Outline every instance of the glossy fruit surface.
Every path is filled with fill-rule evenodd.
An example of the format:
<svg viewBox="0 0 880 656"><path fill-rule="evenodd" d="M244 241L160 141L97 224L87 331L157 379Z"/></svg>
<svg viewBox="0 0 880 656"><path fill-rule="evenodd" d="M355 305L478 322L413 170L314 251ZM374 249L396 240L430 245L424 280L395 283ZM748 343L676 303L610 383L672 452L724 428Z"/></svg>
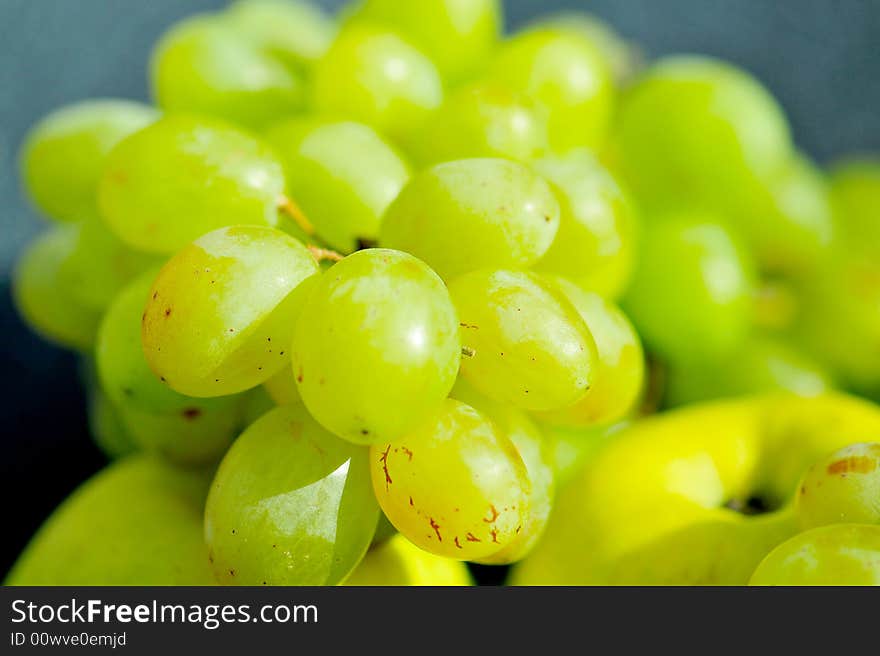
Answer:
<svg viewBox="0 0 880 656"><path fill-rule="evenodd" d="M349 256L327 271L310 295L297 322L293 343L293 369L301 398L314 417L330 431L353 442L372 444L400 438L438 409L454 383L460 356L459 321L447 290L436 273L412 255L387 249L366 249Z"/></svg>
<svg viewBox="0 0 880 656"><path fill-rule="evenodd" d="M390 206L382 222L380 240L383 246L407 251L424 260L445 280L479 268L525 268L535 263L550 247L559 226L559 205L549 185L526 165L503 159L468 159L443 163L425 170L415 176Z"/></svg>
<svg viewBox="0 0 880 656"><path fill-rule="evenodd" d="M835 523L868 524L880 525L880 442L852 444L820 459L805 475L798 490L796 508L801 524L806 528Z"/></svg>
<svg viewBox="0 0 880 656"><path fill-rule="evenodd" d="M366 449L343 441L326 431L301 408L287 406L271 411L249 427L228 452L215 475L205 511L205 535L218 581L228 585L333 585L345 579L361 559L369 546L376 527L378 509L371 491Z"/></svg>
<svg viewBox="0 0 880 656"><path fill-rule="evenodd" d="M507 548L524 528L528 517L530 485L526 467L514 444L483 415L466 404L449 399L436 414L413 431L396 441L374 445L370 450L370 465L374 491L382 509L395 527L416 545L436 555L463 560L487 559Z"/></svg>
<svg viewBox="0 0 880 656"><path fill-rule="evenodd" d="M318 267L311 253L297 240L275 229L253 226L235 226L208 233L182 250L163 267L150 290L142 321L142 342L148 364L161 381L179 393L199 397L223 396L252 388L270 378L289 362L293 325L307 291L305 281L318 273Z"/></svg>
<svg viewBox="0 0 880 656"><path fill-rule="evenodd" d="M779 546L762 561L751 578L749 585L764 586L880 586L880 527L876 526L852 524L836 524L810 530L796 536Z"/></svg>

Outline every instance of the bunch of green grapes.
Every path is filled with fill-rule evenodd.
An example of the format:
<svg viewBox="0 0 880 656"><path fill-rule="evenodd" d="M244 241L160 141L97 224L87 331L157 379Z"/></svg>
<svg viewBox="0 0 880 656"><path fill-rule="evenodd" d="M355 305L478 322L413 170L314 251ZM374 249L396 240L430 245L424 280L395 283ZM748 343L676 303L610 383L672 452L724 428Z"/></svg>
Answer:
<svg viewBox="0 0 880 656"><path fill-rule="evenodd" d="M305 0L235 0L225 10L188 17L161 35L148 63L153 105L118 99L84 101L59 109L38 123L23 142L20 173L33 207L53 222L23 253L14 273L13 296L23 318L43 337L81 354L91 433L111 464L79 490L48 520L9 576L12 583L212 583L254 585L468 585L466 562L504 566L530 557L515 581L541 570L588 572L600 581L652 582L652 572L718 573L718 580L739 580L786 537L755 573L753 582L872 582L880 497L877 434L869 430L853 445L848 423L831 413L816 420L822 438L775 440L761 452L780 456L779 480L755 465L750 429L777 436L778 407L763 399L741 412L708 405L696 429L656 430L643 414L722 397L767 394L780 408L808 396L820 412L837 387L880 398L880 165L869 157L825 171L795 147L784 111L758 79L732 64L691 54L646 63L635 45L588 13L550 14L506 35L501 0L359 0L332 16ZM779 500L818 454L849 444L808 471L791 503L743 539L729 513ZM749 554L733 573L699 561L653 567L669 544L715 553L722 564L729 548ZM685 526L699 511L713 512L711 528ZM732 436L703 444L713 425ZM679 458L644 455L659 445ZM615 523L613 510L626 509L627 527ZM744 483L766 483L751 499ZM572 556L572 543L597 548Z"/></svg>

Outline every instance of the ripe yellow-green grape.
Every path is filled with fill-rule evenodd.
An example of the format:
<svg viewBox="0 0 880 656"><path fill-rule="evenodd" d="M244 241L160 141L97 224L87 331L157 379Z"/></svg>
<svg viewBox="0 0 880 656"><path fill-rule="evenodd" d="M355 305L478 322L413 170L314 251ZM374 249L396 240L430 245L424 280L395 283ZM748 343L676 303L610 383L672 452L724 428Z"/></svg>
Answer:
<svg viewBox="0 0 880 656"><path fill-rule="evenodd" d="M563 156L546 157L534 162L534 167L553 187L560 204L561 211L559 229L551 246L534 268L540 271L562 275L584 287L612 300L620 298L630 281L636 257L637 225L634 206L628 195L591 152L585 149L576 149Z"/></svg>
<svg viewBox="0 0 880 656"><path fill-rule="evenodd" d="M189 18L175 25L160 38L153 51L150 63L150 79L153 95L160 107L170 112L184 112L214 116L254 129L264 126L273 120L295 113L304 107L306 98L305 84L297 74L260 47L260 42L239 31L233 23L218 16L205 14Z"/></svg>
<svg viewBox="0 0 880 656"><path fill-rule="evenodd" d="M370 449L370 466L375 494L383 511L395 527L418 547L437 555L460 560L488 560L513 544L528 521L531 488L527 469L514 444L488 419L466 404L448 398L440 410L410 433L396 441L373 445Z"/></svg>
<svg viewBox="0 0 880 656"><path fill-rule="evenodd" d="M549 185L525 165L505 159L468 159L443 163L423 171L413 178L387 210L381 226L380 243L385 247L403 250L423 259L445 280L478 268L525 268L535 263L550 247L559 226L559 205Z"/></svg>
<svg viewBox="0 0 880 656"><path fill-rule="evenodd" d="M279 222L279 207L285 202L283 166L269 147L251 136L215 119L185 115L168 115L122 141L109 154L99 188L99 204L105 221L124 242L141 251L167 254L174 253L191 241L212 230L226 226L246 224L276 226Z"/></svg>
<svg viewBox="0 0 880 656"><path fill-rule="evenodd" d="M318 5L306 0L236 0L226 11L223 17L234 30L247 36L263 50L281 61L291 69L304 73L327 51L336 33L335 21Z"/></svg>
<svg viewBox="0 0 880 656"><path fill-rule="evenodd" d="M396 535L383 543L372 548L345 582L345 586L472 586L473 582L466 566L463 562L434 555L423 550L413 544L401 535Z"/></svg>
<svg viewBox="0 0 880 656"><path fill-rule="evenodd" d="M880 586L880 526L852 524L839 524L815 528L797 535L776 548L759 564L748 585L759 586Z"/></svg>
<svg viewBox="0 0 880 656"><path fill-rule="evenodd" d="M640 338L626 315L615 305L593 292L588 292L564 278L552 278L552 282L556 284L582 317L595 343L597 356L593 385L584 397L571 406L558 411L537 415L542 422L571 427L585 427L610 424L622 420L634 409L642 394L645 376L645 360Z"/></svg>
<svg viewBox="0 0 880 656"><path fill-rule="evenodd" d="M142 321L142 342L148 364L161 381L179 393L196 397L222 396L250 389L270 378L289 362L293 324L309 285L306 281L318 273L318 266L308 249L293 238L275 229L256 226L232 226L206 234L179 252L161 270L150 291Z"/></svg>
<svg viewBox="0 0 880 656"><path fill-rule="evenodd" d="M153 108L137 102L113 99L96 99L80 102L60 108L45 117L31 129L27 136L21 152L21 175L29 197L39 210L50 218L62 221L76 221L98 218L96 190L107 154L118 141L154 121L159 115Z"/></svg>
<svg viewBox="0 0 880 656"><path fill-rule="evenodd" d="M357 7L348 19L354 21L372 21L388 26L404 35L431 58L446 81L454 85L470 78L479 73L496 45L503 23L503 8L500 0L419 0L415 2L400 2L396 0L366 0Z"/></svg>
<svg viewBox="0 0 880 656"><path fill-rule="evenodd" d="M875 442L850 445L822 458L806 473L800 485L796 499L796 508L802 527L807 528L836 523L871 524L880 525L880 443Z"/></svg>
<svg viewBox="0 0 880 656"><path fill-rule="evenodd" d="M332 435L315 422L302 408L288 406L275 409L250 426L236 441L222 461L211 486L205 513L205 533L214 570L221 583L232 585L334 585L343 581L366 553L376 528L378 509L371 490L367 449L350 444Z"/></svg>
<svg viewBox="0 0 880 656"><path fill-rule="evenodd" d="M355 122L326 119L305 118L289 120L276 125L267 133L267 139L275 148L284 162L289 192L315 228L317 235L333 248L345 253L356 250L361 244L374 242L378 239L380 218L410 177L409 166L392 146L369 126Z"/></svg>
<svg viewBox="0 0 880 656"><path fill-rule="evenodd" d="M115 460L140 450L139 446L124 422L119 411L105 393L98 388L89 390L87 415L90 433L96 445L109 459Z"/></svg>
<svg viewBox="0 0 880 656"><path fill-rule="evenodd" d="M668 361L683 362L699 359L716 359L730 354L747 336L751 328L751 309L756 276L754 263L734 232L713 216L700 213L684 212L657 217L645 222L635 273L622 304L648 348Z"/></svg>
<svg viewBox="0 0 880 656"><path fill-rule="evenodd" d="M366 23L355 23L344 27L328 51L316 64L313 73L311 103L318 112L349 118L369 124L398 142L404 142L431 111L442 104L443 85L436 68L429 58L395 32L377 25Z"/></svg>
<svg viewBox="0 0 880 656"><path fill-rule="evenodd" d="M623 87L640 71L644 64L644 57L637 46L627 41L608 24L590 13L579 11L563 11L542 19L536 24L560 30L573 31L591 42L603 58L617 86Z"/></svg>
<svg viewBox="0 0 880 656"><path fill-rule="evenodd" d="M551 445L528 415L510 405L494 401L478 392L464 380L459 379L451 393L451 397L468 405L490 420L515 446L526 467L530 487L529 502L523 527L506 547L479 562L486 564L508 563L520 560L531 550L541 537L550 513L555 492L555 475Z"/></svg>
<svg viewBox="0 0 880 656"><path fill-rule="evenodd" d="M611 73L602 54L590 40L572 30L556 29L552 27L534 27L514 35L503 44L489 68L488 77L534 98L545 108L549 121L550 146L558 153L577 147L597 147L602 144L609 126L614 99L614 85Z"/></svg>
<svg viewBox="0 0 880 656"><path fill-rule="evenodd" d="M715 402L671 412L640 421L614 436L589 462L578 478L561 489L544 537L529 557L516 567L512 580L519 584L676 584L745 584L759 563L773 548L801 530L793 502L803 473L819 458L834 449L880 435L880 408L865 401L841 395L828 395L812 399L771 395L742 400Z"/></svg>
<svg viewBox="0 0 880 656"><path fill-rule="evenodd" d="M596 383L598 360L594 339L577 309L556 285L531 272L500 270L480 270L454 279L450 284L450 292L460 320L461 339L464 353L461 363L461 375L478 390L491 398L531 411L561 410L580 401Z"/></svg>
<svg viewBox="0 0 880 656"><path fill-rule="evenodd" d="M14 271L12 289L14 301L19 313L30 327L45 338L60 345L85 352L92 348L100 320L100 311L79 302L68 287L62 273L63 266L76 248L80 227L76 224L65 224L52 227L28 245L18 262Z"/></svg>
<svg viewBox="0 0 880 656"><path fill-rule="evenodd" d="M304 306L296 324L293 346L293 369L300 395L306 407L323 426L347 440L367 444L397 439L410 431L439 408L454 383L460 360L459 320L442 280L425 264L407 253L385 249L366 249L350 255L323 274Z"/></svg>
<svg viewBox="0 0 880 656"><path fill-rule="evenodd" d="M87 481L62 503L46 521L17 560L5 582L6 585L128 586L215 585L202 534L202 512L210 478L207 472L179 469L152 456L134 455L114 463Z"/></svg>
<svg viewBox="0 0 880 656"><path fill-rule="evenodd" d="M525 162L547 154L549 150L548 119L541 108L525 94L511 90L497 83L482 81L461 88L453 92L440 107L431 113L406 145L406 149L415 162L423 166L459 159L483 157L502 157Z"/></svg>
<svg viewBox="0 0 880 656"><path fill-rule="evenodd" d="M719 398L774 392L786 392L806 397L813 397L833 390L836 386L834 379L826 369L796 346L777 337L757 336L748 339L739 346L727 357L699 362L678 363L669 366L665 374L666 382L664 402L672 406Z"/></svg>
<svg viewBox="0 0 880 656"><path fill-rule="evenodd" d="M661 59L648 68L624 96L616 123L616 141L625 178L640 201L653 211L679 208L683 204L728 215L731 220L768 215L772 210L767 185L790 161L793 152L789 128L782 110L766 89L745 71L711 58L695 56L673 56Z"/></svg>

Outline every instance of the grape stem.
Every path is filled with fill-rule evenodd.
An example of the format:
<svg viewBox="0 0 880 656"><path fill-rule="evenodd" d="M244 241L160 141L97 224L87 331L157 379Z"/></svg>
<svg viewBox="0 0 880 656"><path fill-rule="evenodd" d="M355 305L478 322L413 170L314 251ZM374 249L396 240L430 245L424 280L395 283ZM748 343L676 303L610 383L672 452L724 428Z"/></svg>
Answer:
<svg viewBox="0 0 880 656"><path fill-rule="evenodd" d="M300 207L296 204L294 200L286 196L282 196L278 202L278 209L293 220L307 235L313 235L315 231L314 227Z"/></svg>
<svg viewBox="0 0 880 656"><path fill-rule="evenodd" d="M336 262L340 261L345 258L343 255L333 250L322 248L311 244L306 246L316 261L320 262L326 260Z"/></svg>

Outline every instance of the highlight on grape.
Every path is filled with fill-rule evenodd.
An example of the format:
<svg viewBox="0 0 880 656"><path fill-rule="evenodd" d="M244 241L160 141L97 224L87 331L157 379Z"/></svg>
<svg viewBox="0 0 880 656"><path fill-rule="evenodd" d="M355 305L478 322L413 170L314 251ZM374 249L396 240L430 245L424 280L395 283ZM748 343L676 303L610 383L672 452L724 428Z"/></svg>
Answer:
<svg viewBox="0 0 880 656"><path fill-rule="evenodd" d="M160 36L149 62L150 104L106 97L60 107L33 126L21 151L21 173L29 200L48 222L19 258L12 285L21 317L40 335L79 354L92 435L109 462L46 518L5 579L12 585L468 586L483 581L488 568L510 585L880 585L880 230L880 154L857 156L823 168L799 148L784 111L760 80L734 64L691 53L648 61L634 43L588 13L548 14L505 34L502 0L358 0L334 16L303 0L237 0L221 11L189 17Z"/></svg>

